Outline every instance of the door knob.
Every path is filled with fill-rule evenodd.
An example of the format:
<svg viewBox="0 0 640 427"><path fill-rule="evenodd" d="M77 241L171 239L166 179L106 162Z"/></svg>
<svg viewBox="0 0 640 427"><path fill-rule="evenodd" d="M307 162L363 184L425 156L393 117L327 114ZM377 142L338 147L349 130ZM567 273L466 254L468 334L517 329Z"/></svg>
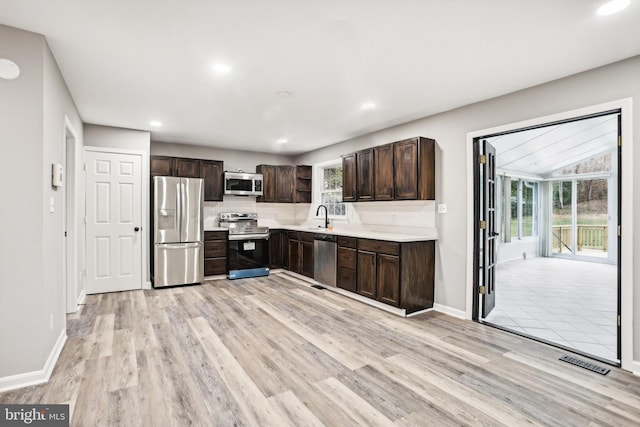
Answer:
<svg viewBox="0 0 640 427"><path fill-rule="evenodd" d="M136 227L138 226L134 227L134 231L137 232L140 230L140 227Z"/></svg>

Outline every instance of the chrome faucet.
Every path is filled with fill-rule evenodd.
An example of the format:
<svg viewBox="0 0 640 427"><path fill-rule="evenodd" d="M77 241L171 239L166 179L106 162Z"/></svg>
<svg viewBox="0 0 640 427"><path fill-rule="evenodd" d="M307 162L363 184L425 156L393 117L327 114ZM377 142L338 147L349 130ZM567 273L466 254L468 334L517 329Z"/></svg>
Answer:
<svg viewBox="0 0 640 427"><path fill-rule="evenodd" d="M320 208L324 208L325 212L325 223L324 228L327 229L329 224L328 217L328 210L326 206L324 205L319 205L316 212L316 216L318 216L320 211Z"/></svg>

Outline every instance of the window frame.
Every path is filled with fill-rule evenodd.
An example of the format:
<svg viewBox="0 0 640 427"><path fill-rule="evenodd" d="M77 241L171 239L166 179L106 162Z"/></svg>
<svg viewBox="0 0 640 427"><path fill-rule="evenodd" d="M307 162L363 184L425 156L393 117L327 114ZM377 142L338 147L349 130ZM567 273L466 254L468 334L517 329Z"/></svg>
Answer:
<svg viewBox="0 0 640 427"><path fill-rule="evenodd" d="M321 203L323 193L335 192L339 192L342 197L342 187L339 189L324 191L323 185L324 181L324 170L327 169L337 167L342 167L342 159L338 158L323 162L318 163L313 165L313 206L316 212ZM347 220L348 210L348 203L343 201L340 196L341 201L336 203L344 205L344 215L337 215L329 213L327 217L337 220ZM315 218L325 218L316 216L314 211L313 216Z"/></svg>

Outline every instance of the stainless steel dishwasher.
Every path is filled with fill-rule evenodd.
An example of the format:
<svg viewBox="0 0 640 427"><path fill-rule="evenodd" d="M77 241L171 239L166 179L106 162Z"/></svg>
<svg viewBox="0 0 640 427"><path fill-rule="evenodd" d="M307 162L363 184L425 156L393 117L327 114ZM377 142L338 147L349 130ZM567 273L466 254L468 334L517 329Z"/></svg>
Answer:
<svg viewBox="0 0 640 427"><path fill-rule="evenodd" d="M317 233L314 238L314 280L315 280L324 285L335 287L336 285L336 281L337 237L334 235Z"/></svg>

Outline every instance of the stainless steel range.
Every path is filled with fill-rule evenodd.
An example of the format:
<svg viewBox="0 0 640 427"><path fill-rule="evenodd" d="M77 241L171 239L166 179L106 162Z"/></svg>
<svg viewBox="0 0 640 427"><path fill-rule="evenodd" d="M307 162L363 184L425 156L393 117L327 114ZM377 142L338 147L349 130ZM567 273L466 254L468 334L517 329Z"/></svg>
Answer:
<svg viewBox="0 0 640 427"><path fill-rule="evenodd" d="M228 253L229 259L229 279L264 276L269 274L269 231L268 227L259 227L258 222L257 213L221 213L219 223L221 227L229 228L229 249Z"/></svg>

